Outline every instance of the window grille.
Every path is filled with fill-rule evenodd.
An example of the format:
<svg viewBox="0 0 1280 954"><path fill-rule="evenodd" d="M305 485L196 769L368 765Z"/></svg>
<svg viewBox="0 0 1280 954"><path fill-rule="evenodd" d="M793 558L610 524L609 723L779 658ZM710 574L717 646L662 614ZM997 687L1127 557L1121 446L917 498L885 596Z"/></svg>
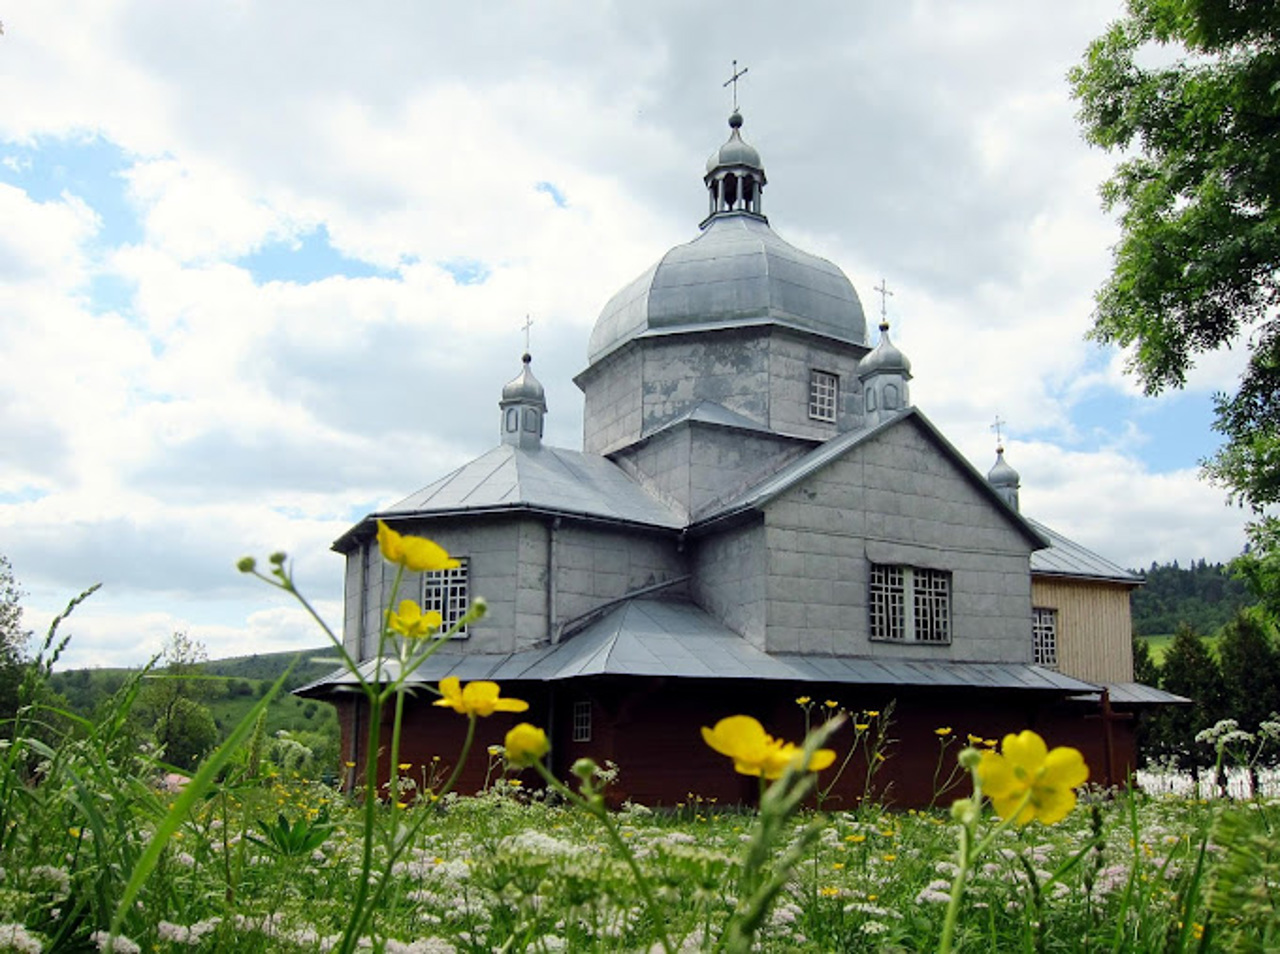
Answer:
<svg viewBox="0 0 1280 954"><path fill-rule="evenodd" d="M426 572L423 576L423 596L422 600L424 611L436 611L442 616L442 631L447 630L466 614L469 604L468 592L469 562L467 558L460 558L460 565L455 568ZM464 625L454 634L454 638L465 638L468 634Z"/></svg>
<svg viewBox="0 0 1280 954"><path fill-rule="evenodd" d="M1056 626L1057 610L1050 608L1033 608L1032 628L1033 638L1033 664L1056 669L1058 665L1056 634Z"/></svg>
<svg viewBox="0 0 1280 954"><path fill-rule="evenodd" d="M838 375L812 369L810 381L809 415L812 419L825 422L835 422L838 402Z"/></svg>
<svg viewBox="0 0 1280 954"><path fill-rule="evenodd" d="M590 742L592 737L592 703L588 700L579 700L574 703L572 714L572 742Z"/></svg>
<svg viewBox="0 0 1280 954"><path fill-rule="evenodd" d="M875 640L945 644L950 642L950 594L951 574L947 571L910 567L872 564L870 580L870 610L871 638Z"/></svg>

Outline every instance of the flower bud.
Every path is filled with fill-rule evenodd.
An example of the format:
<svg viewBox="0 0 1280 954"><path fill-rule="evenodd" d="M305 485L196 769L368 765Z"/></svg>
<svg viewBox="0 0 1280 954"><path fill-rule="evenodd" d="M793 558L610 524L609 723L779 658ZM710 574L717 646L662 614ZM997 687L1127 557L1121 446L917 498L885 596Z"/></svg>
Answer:
<svg viewBox="0 0 1280 954"><path fill-rule="evenodd" d="M247 556L240 559L236 565L238 570L243 573L252 573L256 567L256 559L250 556Z"/></svg>
<svg viewBox="0 0 1280 954"><path fill-rule="evenodd" d="M967 826L976 822L979 810L971 798L962 798L957 800L951 805L950 813L953 820Z"/></svg>
<svg viewBox="0 0 1280 954"><path fill-rule="evenodd" d="M970 747L966 747L959 753L957 758L960 766L969 771L975 770L980 763L982 758L982 753L977 749Z"/></svg>
<svg viewBox="0 0 1280 954"><path fill-rule="evenodd" d="M282 551L276 551L270 555L269 560L274 566L280 566L284 564L287 558L287 554Z"/></svg>
<svg viewBox="0 0 1280 954"><path fill-rule="evenodd" d="M579 777L585 782L590 780L599 772L599 767L595 761L589 758L584 757L575 761L572 767L573 774Z"/></svg>

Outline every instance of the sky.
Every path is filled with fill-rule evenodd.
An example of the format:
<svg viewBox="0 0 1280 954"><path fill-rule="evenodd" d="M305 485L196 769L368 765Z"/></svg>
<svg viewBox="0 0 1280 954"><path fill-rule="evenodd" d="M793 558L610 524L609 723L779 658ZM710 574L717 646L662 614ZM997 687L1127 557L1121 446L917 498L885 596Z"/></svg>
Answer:
<svg viewBox="0 0 1280 954"><path fill-rule="evenodd" d="M295 604L234 570L238 557L288 551L300 586L335 627L340 622L342 562L329 546L352 522L419 489L497 444L500 387L519 373L527 314L534 371L548 391L547 443L580 449L582 399L571 378L585 367L588 334L607 299L676 244L693 239L707 206L701 178L706 158L727 138L732 61L748 70L737 85L745 138L760 151L769 177L762 205L780 236L839 265L852 280L874 327L882 278L894 341L913 361L912 399L983 474L993 464L998 415L1010 463L1022 474L1022 511L1126 567L1238 555L1246 517L1199 477L1199 461L1213 452L1212 395L1237 380L1244 357L1230 352L1204 357L1182 391L1148 398L1125 372L1125 355L1084 339L1118 233L1097 192L1116 160L1082 141L1065 74L1120 10L1119 0L948 0L711 4L685 0L342 4L325 0L18 0L4 9L0 53L0 544L26 594L24 624L40 636L66 602L93 582L104 586L68 620L62 667L142 664L178 629L204 643L211 657L319 646L326 638Z"/></svg>

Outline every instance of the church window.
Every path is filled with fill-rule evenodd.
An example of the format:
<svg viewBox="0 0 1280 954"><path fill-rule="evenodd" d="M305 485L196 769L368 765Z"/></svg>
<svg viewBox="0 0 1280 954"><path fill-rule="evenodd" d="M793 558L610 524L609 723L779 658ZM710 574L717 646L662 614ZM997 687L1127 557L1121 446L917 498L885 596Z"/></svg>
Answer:
<svg viewBox="0 0 1280 954"><path fill-rule="evenodd" d="M524 431L532 433L538 433L538 416L537 411L531 408L526 408L524 412Z"/></svg>
<svg viewBox="0 0 1280 954"><path fill-rule="evenodd" d="M423 574L423 595L422 600L424 611L438 611L442 618L442 629L447 630L465 615L469 606L468 592L469 572L469 562L467 558L460 558L460 566L455 568L428 572ZM463 638L468 635L465 625L454 634L454 638Z"/></svg>
<svg viewBox="0 0 1280 954"><path fill-rule="evenodd" d="M1058 665L1057 646L1057 610L1050 608L1035 607L1033 611L1032 621L1033 643L1033 664L1056 669Z"/></svg>
<svg viewBox="0 0 1280 954"><path fill-rule="evenodd" d="M883 403L885 411L897 409L898 404L898 388L893 384L885 384L883 391Z"/></svg>
<svg viewBox="0 0 1280 954"><path fill-rule="evenodd" d="M588 700L579 700L574 703L572 715L572 742L590 742L592 738L592 703Z"/></svg>
<svg viewBox="0 0 1280 954"><path fill-rule="evenodd" d="M941 644L950 643L950 599L951 573L944 571L914 567L873 564L871 568L870 595L871 638L876 640Z"/></svg>
<svg viewBox="0 0 1280 954"><path fill-rule="evenodd" d="M506 422L505 427L507 432L515 432L518 428L518 423L519 413L517 408L508 408L505 416Z"/></svg>
<svg viewBox="0 0 1280 954"><path fill-rule="evenodd" d="M827 422L835 422L838 399L838 391L839 379L837 375L815 369L811 371L810 381L809 414L811 419Z"/></svg>

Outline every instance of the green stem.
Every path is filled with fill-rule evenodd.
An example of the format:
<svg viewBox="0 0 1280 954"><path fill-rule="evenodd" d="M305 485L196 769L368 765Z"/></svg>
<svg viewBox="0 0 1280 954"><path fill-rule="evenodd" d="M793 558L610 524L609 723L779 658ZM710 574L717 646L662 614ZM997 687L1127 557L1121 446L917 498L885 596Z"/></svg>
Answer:
<svg viewBox="0 0 1280 954"><path fill-rule="evenodd" d="M390 754L389 773L389 803L394 807L399 806L399 755L405 696L404 687L400 687L395 690L395 706Z"/></svg>
<svg viewBox="0 0 1280 954"><path fill-rule="evenodd" d="M438 795L441 798L450 791L456 783L459 777L467 759L474 740L477 718L475 714L469 714L468 728L464 743L456 764L452 772Z"/></svg>
<svg viewBox="0 0 1280 954"><path fill-rule="evenodd" d="M654 928L659 931L659 938L666 954L676 954L667 935L665 913L659 907L648 879L639 866L631 850L615 827L602 798L598 794L586 799L572 791L550 773L541 760L533 762L533 767L548 785L567 799L601 821L611 842L623 857L632 872L643 898Z"/></svg>

